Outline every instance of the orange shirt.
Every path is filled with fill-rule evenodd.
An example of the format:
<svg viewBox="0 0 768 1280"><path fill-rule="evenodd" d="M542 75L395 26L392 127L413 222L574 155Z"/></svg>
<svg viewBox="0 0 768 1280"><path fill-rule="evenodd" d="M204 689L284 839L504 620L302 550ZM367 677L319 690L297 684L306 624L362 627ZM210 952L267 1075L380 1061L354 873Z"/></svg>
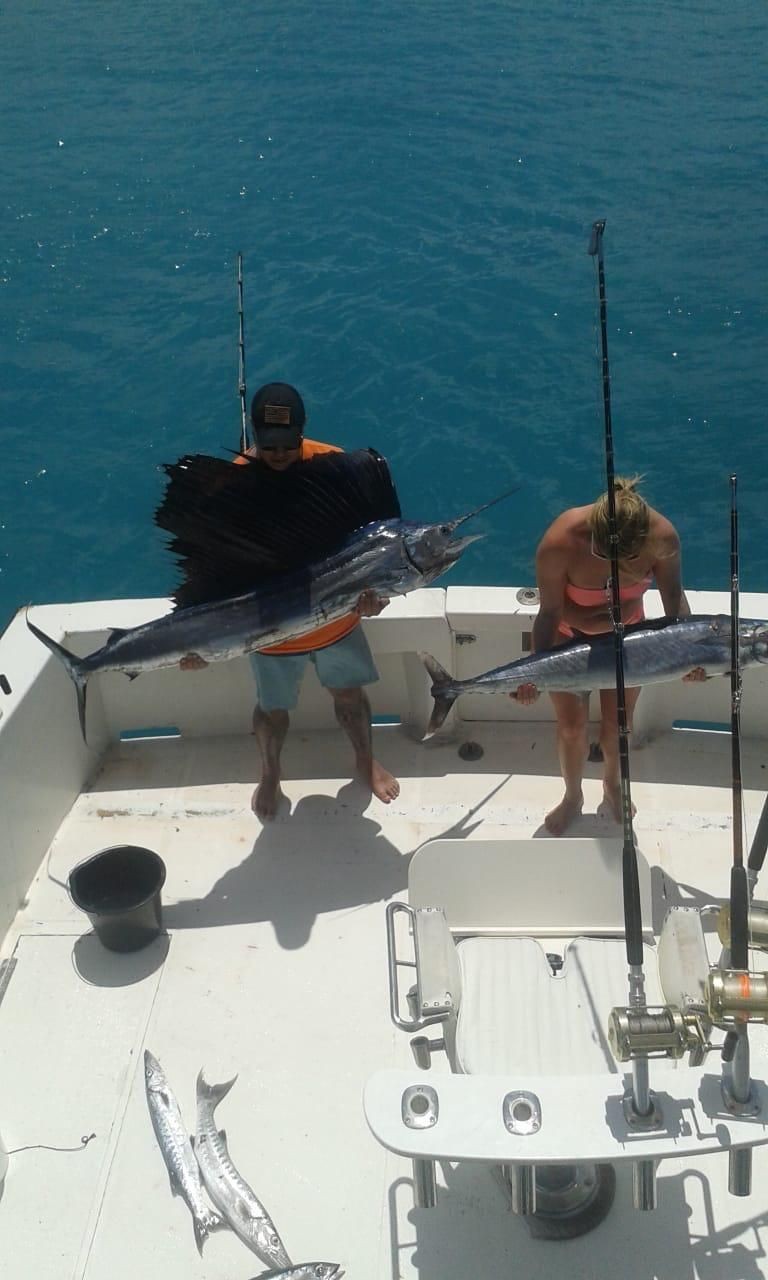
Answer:
<svg viewBox="0 0 768 1280"><path fill-rule="evenodd" d="M258 651L270 655L300 654L327 647L350 633L359 623L359 616L354 612L312 631L288 641ZM303 438L301 452L301 462L319 454L342 452L339 447ZM235 463L243 465L245 461L241 455L234 459ZM255 455L255 449L247 451L250 456Z"/></svg>

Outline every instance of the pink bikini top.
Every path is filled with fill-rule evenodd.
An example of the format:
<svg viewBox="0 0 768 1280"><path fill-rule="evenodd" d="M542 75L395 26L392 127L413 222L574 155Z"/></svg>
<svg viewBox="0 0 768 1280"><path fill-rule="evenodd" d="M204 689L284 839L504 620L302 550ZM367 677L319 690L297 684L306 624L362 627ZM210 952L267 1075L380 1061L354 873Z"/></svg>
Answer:
<svg viewBox="0 0 768 1280"><path fill-rule="evenodd" d="M609 588L608 583L600 587L581 587L568 582L565 589L566 596L574 604L587 607L603 603L609 595ZM640 581L620 586L620 598L621 602L640 599L651 586L653 579L653 574L648 574Z"/></svg>

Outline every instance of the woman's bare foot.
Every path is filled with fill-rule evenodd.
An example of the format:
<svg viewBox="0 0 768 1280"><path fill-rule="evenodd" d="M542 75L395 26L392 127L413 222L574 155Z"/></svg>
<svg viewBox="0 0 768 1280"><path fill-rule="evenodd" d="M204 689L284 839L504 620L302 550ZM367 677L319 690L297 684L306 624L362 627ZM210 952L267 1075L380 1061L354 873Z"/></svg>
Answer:
<svg viewBox="0 0 768 1280"><path fill-rule="evenodd" d="M576 797L571 797L566 794L560 804L547 814L544 820L545 826L550 834L556 836L562 835L571 823L582 811L584 802L583 794L579 793Z"/></svg>
<svg viewBox="0 0 768 1280"><path fill-rule="evenodd" d="M272 819L276 814L280 801L285 797L281 789L279 776L274 776L264 774L252 797L251 806L255 815L263 821Z"/></svg>
<svg viewBox="0 0 768 1280"><path fill-rule="evenodd" d="M621 788L619 783L610 783L603 780L603 801L598 808L598 814L606 814L614 818L616 822L621 823L623 819L622 814ZM636 816L636 806L632 803L632 817Z"/></svg>
<svg viewBox="0 0 768 1280"><path fill-rule="evenodd" d="M371 790L374 795L384 803L388 804L400 795L400 782L373 758L370 765L370 769L359 763L358 770L363 781Z"/></svg>

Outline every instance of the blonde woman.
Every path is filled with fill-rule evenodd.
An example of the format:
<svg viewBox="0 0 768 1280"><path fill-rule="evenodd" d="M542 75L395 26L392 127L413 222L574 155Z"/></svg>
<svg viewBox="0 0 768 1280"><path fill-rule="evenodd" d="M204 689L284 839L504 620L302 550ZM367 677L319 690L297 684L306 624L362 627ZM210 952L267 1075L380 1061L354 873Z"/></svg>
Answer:
<svg viewBox="0 0 768 1280"><path fill-rule="evenodd" d="M565 511L548 527L536 551L536 575L540 598L539 611L533 626L532 649L538 652L573 639L612 631L610 584L610 549L607 493L593 503ZM637 490L638 478L617 477L614 483L622 621L628 625L644 618L643 597L654 581L661 595L665 616L680 618L689 616L691 611L682 586L680 544L676 529L665 516L651 508ZM588 697L560 692L550 694L556 712L558 756L566 791L562 800L544 819L549 833L560 836L583 808L582 776L587 755ZM616 693L605 689L600 693L601 709L600 743L604 762L604 805L617 820L621 819ZM528 705L540 695L535 685L528 684L511 696ZM626 710L629 729L640 688L626 688ZM685 680L705 679L704 670L696 669Z"/></svg>

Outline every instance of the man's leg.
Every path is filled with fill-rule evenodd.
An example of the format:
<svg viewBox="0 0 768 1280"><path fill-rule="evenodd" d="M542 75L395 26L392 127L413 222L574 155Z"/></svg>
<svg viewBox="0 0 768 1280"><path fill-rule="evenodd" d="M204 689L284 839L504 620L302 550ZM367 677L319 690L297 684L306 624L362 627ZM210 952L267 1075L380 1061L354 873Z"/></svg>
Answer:
<svg viewBox="0 0 768 1280"><path fill-rule="evenodd" d="M289 711L296 706L303 673L308 659L306 655L272 655L255 653L250 656L251 665L256 681L258 702L253 715L253 725L260 751L262 764L261 779L252 796L252 810L262 821L274 817L283 795L281 788L281 753L289 725Z"/></svg>
<svg viewBox="0 0 768 1280"><path fill-rule="evenodd" d="M363 781L379 799L388 804L396 798L400 790L399 781L374 759L372 751L371 710L364 686L375 683L379 676L362 626L358 626L340 640L324 649L314 651L312 657L319 679L332 695L337 719L352 743L355 753L357 769Z"/></svg>
<svg viewBox="0 0 768 1280"><path fill-rule="evenodd" d="M274 817L283 794L281 788L280 757L282 748L289 725L289 713L284 710L264 711L256 705L253 715L253 726L260 750L262 762L261 778L252 798L252 808L256 815L263 820Z"/></svg>
<svg viewBox="0 0 768 1280"><path fill-rule="evenodd" d="M576 816L581 813L584 801L582 787L584 765L587 754L587 727L589 702L588 697L566 693L551 693L551 698L557 715L557 746L562 776L565 783L565 793L562 801L545 816L545 826L552 835L561 835Z"/></svg>
<svg viewBox="0 0 768 1280"><path fill-rule="evenodd" d="M614 690L603 690L600 695L601 705L601 718L600 741L604 763L603 780L604 800L607 807L618 822L622 822L622 813L618 745L617 698ZM632 729L633 713L641 691L640 688L626 688L625 693L625 702L628 731ZM632 807L633 817L636 810L634 804Z"/></svg>
<svg viewBox="0 0 768 1280"><path fill-rule="evenodd" d="M388 804L399 795L400 785L396 778L374 759L372 749L371 710L369 701L363 688L349 688L345 689L329 688L334 700L335 713L338 721L352 743L355 752L357 772L376 797Z"/></svg>

